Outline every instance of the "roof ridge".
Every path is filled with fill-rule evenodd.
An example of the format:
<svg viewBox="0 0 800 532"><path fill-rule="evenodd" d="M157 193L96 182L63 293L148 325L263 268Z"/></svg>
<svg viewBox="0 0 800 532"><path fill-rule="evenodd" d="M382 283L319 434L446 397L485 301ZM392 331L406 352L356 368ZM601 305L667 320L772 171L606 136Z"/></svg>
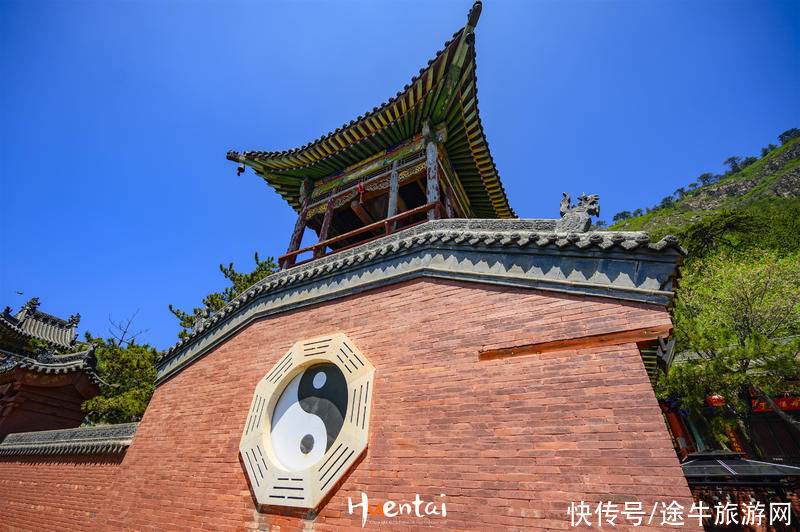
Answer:
<svg viewBox="0 0 800 532"><path fill-rule="evenodd" d="M49 346L64 349L71 349L77 343L77 334L75 330L80 320L80 314L71 315L67 320L39 310L38 297L30 300L15 314L11 314L11 307L6 307L0 315L0 323L14 335L20 336L24 339L37 339L45 341Z"/></svg>
<svg viewBox="0 0 800 532"><path fill-rule="evenodd" d="M32 314L27 314L24 318L37 318L41 317L46 320L51 321L53 325L61 326L63 328L71 328L73 327L69 321L64 319L42 311L35 309Z"/></svg>

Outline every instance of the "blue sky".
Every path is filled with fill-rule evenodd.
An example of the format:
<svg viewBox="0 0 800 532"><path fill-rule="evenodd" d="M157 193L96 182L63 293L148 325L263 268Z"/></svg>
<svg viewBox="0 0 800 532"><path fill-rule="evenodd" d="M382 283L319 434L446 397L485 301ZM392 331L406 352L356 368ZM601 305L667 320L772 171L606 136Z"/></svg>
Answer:
<svg viewBox="0 0 800 532"><path fill-rule="evenodd" d="M238 178L226 150L277 150L303 145L376 106L402 88L465 22L472 0L385 2L10 1L0 0L0 193L3 221L0 267L0 305L17 309L31 296L41 297L41 310L64 317L81 312L81 330L105 336L109 315L120 320L138 311L134 327L149 330L139 338L163 349L175 342L178 326L166 305L191 309L204 294L225 286L217 264L232 261L241 269L251 269L253 252L277 256L285 251L295 218L293 211L250 170ZM609 221L615 212L650 206L704 172L721 172L726 157L754 155L786 129L800 126L800 1L635 2L631 1L486 1L476 31L479 105L485 132L511 204L520 217L557 218L561 193L600 193L602 218Z"/></svg>

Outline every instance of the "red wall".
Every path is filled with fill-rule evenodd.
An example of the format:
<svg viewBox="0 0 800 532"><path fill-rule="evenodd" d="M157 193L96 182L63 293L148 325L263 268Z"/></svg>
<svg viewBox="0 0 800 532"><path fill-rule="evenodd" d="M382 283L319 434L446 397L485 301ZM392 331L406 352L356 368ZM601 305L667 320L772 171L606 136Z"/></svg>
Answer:
<svg viewBox="0 0 800 532"><path fill-rule="evenodd" d="M446 281L422 280L407 282L264 319L252 324L162 385L157 390L92 527L101 528L232 530L280 525L280 530L338 530L345 526L361 528L361 515L347 515L348 496L357 504L364 491L372 504L389 500L409 502L417 492L425 501L447 502L447 518L401 518L406 527L423 524L449 528L490 529L501 527L571 529L566 509L571 501L676 501L690 507L690 495L639 354L634 344L479 361L477 352L484 347L504 347L669 324L669 314L660 307L604 299ZM256 383L296 341L335 332L345 332L376 368L369 447L364 457L321 511L316 521L257 512L238 458L238 444ZM378 516L370 515L366 528L380 525ZM401 524L400 517L383 524Z"/></svg>
<svg viewBox="0 0 800 532"><path fill-rule="evenodd" d="M69 456L0 457L0 530L89 530L95 528L91 521L106 497L106 489L111 485L113 476L119 471L122 455L73 455Z"/></svg>

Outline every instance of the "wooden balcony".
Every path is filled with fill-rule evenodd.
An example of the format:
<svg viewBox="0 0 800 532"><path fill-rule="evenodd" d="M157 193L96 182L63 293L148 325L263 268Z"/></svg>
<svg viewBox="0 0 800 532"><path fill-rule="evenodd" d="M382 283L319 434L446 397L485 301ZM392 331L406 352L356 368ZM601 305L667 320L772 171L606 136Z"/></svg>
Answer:
<svg viewBox="0 0 800 532"><path fill-rule="evenodd" d="M357 246L391 234L398 231L424 223L427 219L404 225L398 229L398 224L420 214L433 212L435 218L440 218L444 208L441 202L436 201L409 210L343 234L285 254L278 258L279 267L286 269ZM357 237L365 233L370 233L370 236L353 244L329 250L331 245ZM308 252L312 252L312 257L296 263L298 255Z"/></svg>

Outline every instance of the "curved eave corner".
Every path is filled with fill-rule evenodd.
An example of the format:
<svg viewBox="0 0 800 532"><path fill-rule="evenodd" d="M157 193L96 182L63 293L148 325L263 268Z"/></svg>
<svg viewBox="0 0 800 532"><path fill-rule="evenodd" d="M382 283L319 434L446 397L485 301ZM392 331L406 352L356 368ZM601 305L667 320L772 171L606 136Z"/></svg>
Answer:
<svg viewBox="0 0 800 532"><path fill-rule="evenodd" d="M318 179L337 172L417 134L425 120L433 118L448 125L447 151L455 156L452 162L474 207L476 216L483 218L515 218L491 155L478 112L475 67L474 31L483 5L477 0L470 11L467 24L454 34L452 38L404 89L378 107L302 147L276 152L252 151L227 153L227 159L251 167L295 209L299 211L300 182L303 177Z"/></svg>

